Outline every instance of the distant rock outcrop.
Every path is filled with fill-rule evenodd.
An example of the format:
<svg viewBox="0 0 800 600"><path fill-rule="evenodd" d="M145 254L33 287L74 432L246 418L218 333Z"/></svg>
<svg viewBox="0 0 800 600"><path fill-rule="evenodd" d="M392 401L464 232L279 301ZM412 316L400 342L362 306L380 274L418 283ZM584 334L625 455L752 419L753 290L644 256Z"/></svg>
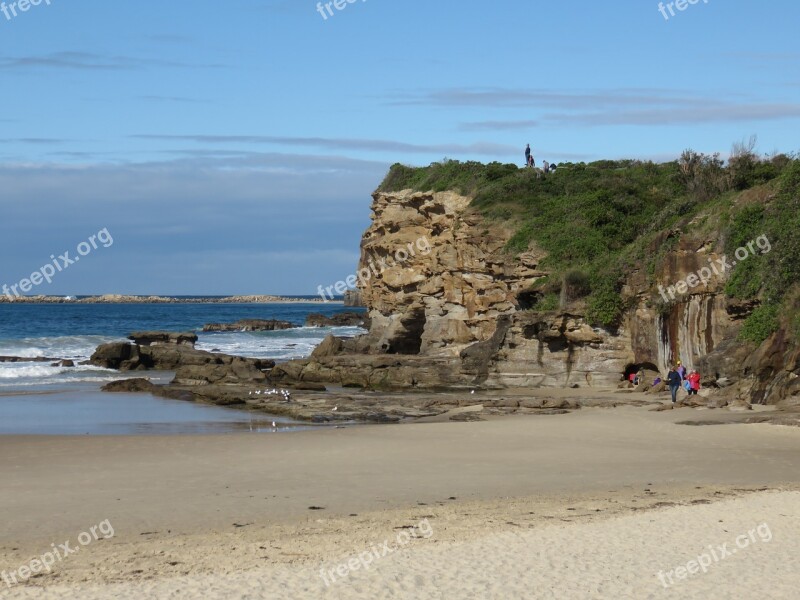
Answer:
<svg viewBox="0 0 800 600"><path fill-rule="evenodd" d="M250 319L245 319L233 323L221 324L206 324L203 328L203 332L246 332L267 331L282 330L294 328L294 324L290 322L272 319L268 320Z"/></svg>
<svg viewBox="0 0 800 600"><path fill-rule="evenodd" d="M179 345L194 348L198 339L197 335L191 332L180 333L168 332L151 331L149 332L136 332L131 334L128 339L133 341L137 345L143 346L160 345Z"/></svg>
<svg viewBox="0 0 800 600"><path fill-rule="evenodd" d="M326 316L318 313L309 314L306 318L305 325L308 327L330 327L355 326L369 328L369 319L367 314L363 312L342 312L330 316Z"/></svg>
<svg viewBox="0 0 800 600"><path fill-rule="evenodd" d="M0 297L0 303L24 303L53 304L57 303L86 304L258 304L281 303L321 303L325 301L320 298L301 298L270 295L244 295L225 297L196 297L142 296L114 294L109 294L98 296L91 296L77 299L72 297L38 295L32 296L11 296L3 293Z"/></svg>

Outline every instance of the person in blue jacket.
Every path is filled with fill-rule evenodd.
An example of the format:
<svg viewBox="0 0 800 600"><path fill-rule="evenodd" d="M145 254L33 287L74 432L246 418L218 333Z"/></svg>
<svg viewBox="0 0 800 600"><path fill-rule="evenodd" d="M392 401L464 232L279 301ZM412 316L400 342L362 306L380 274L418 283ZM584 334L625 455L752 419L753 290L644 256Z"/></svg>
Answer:
<svg viewBox="0 0 800 600"><path fill-rule="evenodd" d="M682 378L678 371L675 368L671 367L669 372L666 378L666 383L670 389L672 400L673 406L676 402L678 389L681 387L682 382Z"/></svg>

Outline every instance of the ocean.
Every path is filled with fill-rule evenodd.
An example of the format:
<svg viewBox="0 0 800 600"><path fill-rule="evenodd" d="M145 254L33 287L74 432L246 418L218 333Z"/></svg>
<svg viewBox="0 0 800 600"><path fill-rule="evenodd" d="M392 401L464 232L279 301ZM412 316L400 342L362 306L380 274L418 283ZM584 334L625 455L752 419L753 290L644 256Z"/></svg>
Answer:
<svg viewBox="0 0 800 600"><path fill-rule="evenodd" d="M317 313L327 315L354 310L335 303L291 303L273 304L176 303L172 304L0 304L0 355L30 358L45 357L73 360L76 364L89 358L99 344L123 340L134 331L195 331L199 338L196 348L249 357L270 358L279 361L307 357L326 335L353 336L364 332L356 327L312 328L302 327L308 314ZM126 374L86 365L71 367L52 366L50 362L0 362L0 434L72 434L195 433L252 431L253 416L243 411L154 398L144 394L109 394L99 391L102 384L129 376L142 376L141 372ZM207 333L201 331L204 324L233 322L242 319L277 319L295 323L298 328L280 331ZM282 431L298 429L300 425L266 417L256 423L256 431L275 420ZM144 376L159 376L149 372Z"/></svg>

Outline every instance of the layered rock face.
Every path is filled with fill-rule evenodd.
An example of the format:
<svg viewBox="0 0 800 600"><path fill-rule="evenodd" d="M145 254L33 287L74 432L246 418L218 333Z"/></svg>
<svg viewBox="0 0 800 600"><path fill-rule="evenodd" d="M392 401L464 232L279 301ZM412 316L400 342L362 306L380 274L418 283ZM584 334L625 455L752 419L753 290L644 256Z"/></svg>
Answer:
<svg viewBox="0 0 800 600"><path fill-rule="evenodd" d="M516 293L544 275L536 268L540 257L528 252L517 260L503 254L503 248L512 233L506 226L487 222L469 209L470 199L451 192L425 193L408 192L374 195L372 224L362 239L359 269L362 301L369 309L372 322L367 342L370 351L394 354L417 354L453 357L470 344L488 339L494 333L498 316L513 314L517 309Z"/></svg>
<svg viewBox="0 0 800 600"><path fill-rule="evenodd" d="M368 351L452 358L462 382L493 387L519 386L606 385L618 383L627 362L632 360L626 331L613 333L589 326L580 314L555 313L543 314L525 311L525 291L548 273L538 267L545 254L535 249L514 256L504 249L514 231L509 223L489 222L470 208L470 198L451 193L405 192L374 195L372 222L362 241L361 269L390 256L395 264L363 284L361 295L371 314L372 328L366 340ZM400 262L402 249L417 249L416 255Z"/></svg>

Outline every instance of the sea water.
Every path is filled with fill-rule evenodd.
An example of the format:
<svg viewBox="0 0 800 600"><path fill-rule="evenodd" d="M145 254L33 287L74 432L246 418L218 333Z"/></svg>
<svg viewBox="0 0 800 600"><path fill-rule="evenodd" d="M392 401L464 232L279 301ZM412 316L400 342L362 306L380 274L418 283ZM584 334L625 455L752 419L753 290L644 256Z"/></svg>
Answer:
<svg viewBox="0 0 800 600"><path fill-rule="evenodd" d="M99 344L123 340L134 331L195 331L198 335L197 349L282 361L305 357L330 333L341 336L353 336L364 332L358 327L312 328L302 327L308 314L319 313L329 316L347 309L336 303L290 303L269 304L176 303L172 304L0 304L0 356L39 357L74 360L76 367L52 366L50 362L0 362L0 434L202 433L232 431L270 431L273 419L281 430L289 430L295 425L285 419L266 418L254 421L250 412L155 398L145 394L110 394L101 392L100 387L107 382L131 376L142 376L141 372L127 374L78 363L87 360ZM292 322L297 328L264 332L202 332L203 324L235 322L242 319L275 319Z"/></svg>

